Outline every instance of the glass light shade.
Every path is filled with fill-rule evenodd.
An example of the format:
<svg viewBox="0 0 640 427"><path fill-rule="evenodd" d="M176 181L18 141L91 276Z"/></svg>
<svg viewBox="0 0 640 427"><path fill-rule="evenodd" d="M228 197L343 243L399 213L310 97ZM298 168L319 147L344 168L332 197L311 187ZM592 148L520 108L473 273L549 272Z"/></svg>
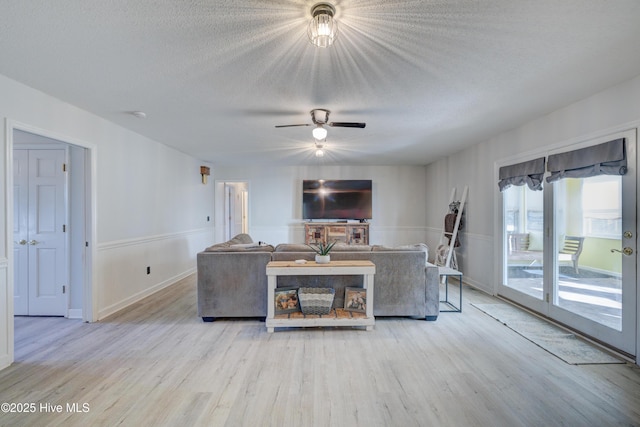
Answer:
<svg viewBox="0 0 640 427"><path fill-rule="evenodd" d="M318 148L315 152L315 156L318 157L323 157L324 155L324 151L320 148Z"/></svg>
<svg viewBox="0 0 640 427"><path fill-rule="evenodd" d="M313 129L312 133L313 137L317 140L323 140L326 138L327 134L327 130L321 126L317 126L317 127Z"/></svg>
<svg viewBox="0 0 640 427"><path fill-rule="evenodd" d="M338 31L337 23L333 18L335 10L330 4L317 4L312 10L313 17L310 22L308 28L308 35L311 43L318 47L326 48L333 43Z"/></svg>

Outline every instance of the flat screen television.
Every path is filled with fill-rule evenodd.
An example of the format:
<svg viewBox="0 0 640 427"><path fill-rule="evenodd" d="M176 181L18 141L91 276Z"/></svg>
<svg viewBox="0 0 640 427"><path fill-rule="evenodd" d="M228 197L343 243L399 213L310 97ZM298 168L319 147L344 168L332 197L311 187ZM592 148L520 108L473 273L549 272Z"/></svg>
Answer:
<svg viewBox="0 0 640 427"><path fill-rule="evenodd" d="M372 218L372 180L303 180L303 219L313 220L317 219L348 220L354 219L363 220Z"/></svg>

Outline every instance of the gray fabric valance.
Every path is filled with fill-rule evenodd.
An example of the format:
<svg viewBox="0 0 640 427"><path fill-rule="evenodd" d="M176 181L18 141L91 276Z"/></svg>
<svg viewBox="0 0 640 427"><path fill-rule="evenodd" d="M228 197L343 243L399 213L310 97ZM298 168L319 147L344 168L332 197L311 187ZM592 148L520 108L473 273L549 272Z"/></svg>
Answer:
<svg viewBox="0 0 640 427"><path fill-rule="evenodd" d="M581 178L602 175L624 175L627 170L627 165L624 138L622 138L597 145L581 149L549 156L548 158L547 167L551 174L547 178L547 182L553 182L565 178Z"/></svg>
<svg viewBox="0 0 640 427"><path fill-rule="evenodd" d="M532 190L542 190L542 186L543 176L545 172L545 157L512 165L501 167L499 170L499 180L498 185L501 192L513 185L518 186L526 185Z"/></svg>

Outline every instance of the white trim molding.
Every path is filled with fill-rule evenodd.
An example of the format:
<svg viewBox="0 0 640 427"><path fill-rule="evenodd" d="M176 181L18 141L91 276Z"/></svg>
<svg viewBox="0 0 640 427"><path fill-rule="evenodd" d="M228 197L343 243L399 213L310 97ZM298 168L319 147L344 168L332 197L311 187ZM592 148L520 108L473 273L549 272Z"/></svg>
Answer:
<svg viewBox="0 0 640 427"><path fill-rule="evenodd" d="M82 319L83 317L83 310L81 309L68 309L67 314L67 318L72 319Z"/></svg>
<svg viewBox="0 0 640 427"><path fill-rule="evenodd" d="M150 236L139 238L126 239L101 243L97 247L98 251L104 251L123 248L129 246L134 246L145 245L153 243L171 240L178 238L206 234L213 234L213 228L202 228L200 229L191 230L180 232L172 233Z"/></svg>
<svg viewBox="0 0 640 427"><path fill-rule="evenodd" d="M7 311L6 317L0 318L0 369L7 367L13 362L14 353L13 349L14 341L13 306L13 290L9 277L10 271L9 266L9 262L7 258L0 258L0 307L6 307Z"/></svg>
<svg viewBox="0 0 640 427"><path fill-rule="evenodd" d="M149 288L140 291L111 305L100 309L98 313L98 318L101 320L157 292L167 287L172 285L196 272L196 268L195 267L191 269L161 282Z"/></svg>

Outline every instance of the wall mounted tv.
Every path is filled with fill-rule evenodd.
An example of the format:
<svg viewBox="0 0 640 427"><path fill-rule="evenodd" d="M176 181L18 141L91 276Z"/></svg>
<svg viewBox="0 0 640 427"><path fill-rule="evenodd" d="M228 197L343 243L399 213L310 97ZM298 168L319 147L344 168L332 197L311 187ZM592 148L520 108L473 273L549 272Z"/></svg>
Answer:
<svg viewBox="0 0 640 427"><path fill-rule="evenodd" d="M352 219L363 220L372 218L372 180L303 180L303 219L316 220L314 219L348 220Z"/></svg>

